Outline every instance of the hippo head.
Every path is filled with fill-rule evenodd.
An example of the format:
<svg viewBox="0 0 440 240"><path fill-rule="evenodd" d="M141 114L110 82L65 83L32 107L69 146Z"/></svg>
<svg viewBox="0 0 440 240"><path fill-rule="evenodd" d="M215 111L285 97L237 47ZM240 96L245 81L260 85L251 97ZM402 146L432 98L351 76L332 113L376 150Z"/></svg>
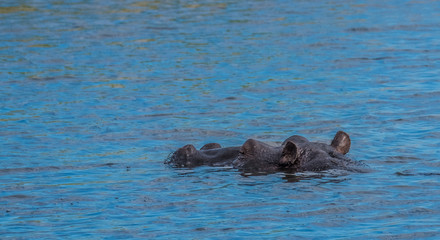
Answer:
<svg viewBox="0 0 440 240"><path fill-rule="evenodd" d="M240 148L239 153L237 159L233 163L234 168L247 171L268 171L276 169L276 164L278 160L281 156L281 148L272 146L263 142L258 141L253 139L248 139Z"/></svg>
<svg viewBox="0 0 440 240"><path fill-rule="evenodd" d="M334 137L330 145L324 143L310 142L305 138L300 136L295 135L285 140L282 145L283 147L283 153L278 163L280 168L304 171L320 171L334 168L335 169L349 169L352 162L345 154L349 152L351 143L349 135L342 131L338 131Z"/></svg>
<svg viewBox="0 0 440 240"><path fill-rule="evenodd" d="M272 146L262 142L252 139L247 140L241 147L237 158L233 163L233 167L246 171L260 171L269 172L282 169L292 171L320 171L332 168L345 168L347 164L351 160L344 156L349 150L350 146L350 137L344 132L340 131L335 136L330 145L322 143L310 142L304 137L296 135L292 136L285 140L281 146Z"/></svg>
<svg viewBox="0 0 440 240"><path fill-rule="evenodd" d="M171 163L175 166L180 167L189 167L201 165L203 164L203 159L200 158L197 150L193 145L189 144L180 148L172 154L169 158L167 163Z"/></svg>
<svg viewBox="0 0 440 240"><path fill-rule="evenodd" d="M281 146L274 146L252 139L248 139L241 147L237 159L233 162L233 166L238 169L250 172L270 172L277 171L281 165L284 169L285 167L294 168L300 161L296 161L298 152L297 146L291 142L287 142Z"/></svg>

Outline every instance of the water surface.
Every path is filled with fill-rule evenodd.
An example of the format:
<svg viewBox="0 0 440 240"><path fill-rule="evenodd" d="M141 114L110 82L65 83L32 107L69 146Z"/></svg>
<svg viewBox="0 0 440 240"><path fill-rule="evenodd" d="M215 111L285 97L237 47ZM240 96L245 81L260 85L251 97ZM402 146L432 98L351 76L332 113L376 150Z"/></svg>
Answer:
<svg viewBox="0 0 440 240"><path fill-rule="evenodd" d="M0 3L0 198L0 234L4 239L45 238L156 238L161 239L212 238L349 239L353 238L404 239L437 239L440 235L440 159L440 80L440 4L436 1L270 1L266 0L252 1L112 1L6 1ZM169 153L189 142L200 148L206 142L218 142L225 146L241 145L248 137L270 142L280 142L290 135L300 134L314 141L329 142L339 129L348 132L352 139L350 157L368 164L373 171L365 174L333 172L248 176L230 168L175 169L162 164Z"/></svg>

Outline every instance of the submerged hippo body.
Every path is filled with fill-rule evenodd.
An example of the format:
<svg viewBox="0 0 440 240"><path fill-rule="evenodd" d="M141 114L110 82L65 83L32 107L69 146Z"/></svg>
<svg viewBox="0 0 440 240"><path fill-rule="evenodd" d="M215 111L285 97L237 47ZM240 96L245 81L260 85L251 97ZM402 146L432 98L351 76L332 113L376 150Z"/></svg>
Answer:
<svg viewBox="0 0 440 240"><path fill-rule="evenodd" d="M331 169L339 169L357 171L359 165L344 155L349 151L351 143L349 136L346 132L338 131L330 145L316 142L311 142L301 136L295 135L288 138L279 146L274 146L252 139L248 139L241 147L233 147L223 148L218 144L215 143L207 144L198 150L192 145L187 145L177 150L166 162L178 167L193 167L202 165L217 166L230 166L246 172L263 172L286 171L292 172L305 171L321 171Z"/></svg>

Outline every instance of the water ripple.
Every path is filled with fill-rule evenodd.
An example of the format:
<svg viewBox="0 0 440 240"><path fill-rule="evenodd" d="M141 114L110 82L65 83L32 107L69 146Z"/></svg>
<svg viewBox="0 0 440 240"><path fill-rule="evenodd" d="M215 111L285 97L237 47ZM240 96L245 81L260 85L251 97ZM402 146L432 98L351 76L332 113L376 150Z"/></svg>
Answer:
<svg viewBox="0 0 440 240"><path fill-rule="evenodd" d="M156 1L129 0L125 1L73 2L35 0L24 3L5 1L0 8L0 114L0 230L3 238L154 238L241 238L320 239L324 238L437 239L440 187L439 182L440 109L439 60L439 4L434 1L355 1L345 5L334 1ZM246 174L231 168L209 168L180 169L164 166L163 161L175 149L189 143L200 146L208 142L217 142L225 146L240 146L248 137L276 143L293 134L303 135L313 141L329 142L339 129L348 132L352 139L351 158L364 162L372 168L366 173L350 173L346 172Z"/></svg>

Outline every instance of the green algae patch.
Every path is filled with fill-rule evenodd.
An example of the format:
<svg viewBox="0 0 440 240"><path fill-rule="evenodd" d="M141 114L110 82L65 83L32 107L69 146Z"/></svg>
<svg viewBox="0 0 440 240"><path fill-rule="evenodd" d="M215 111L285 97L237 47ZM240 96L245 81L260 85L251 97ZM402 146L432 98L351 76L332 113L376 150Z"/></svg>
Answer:
<svg viewBox="0 0 440 240"><path fill-rule="evenodd" d="M27 47L38 48L51 48L56 46L49 44L32 44L34 45L30 45Z"/></svg>
<svg viewBox="0 0 440 240"><path fill-rule="evenodd" d="M101 88L103 87L118 88L124 88L126 87L122 84L101 84L97 85L85 87L83 89Z"/></svg>
<svg viewBox="0 0 440 240"><path fill-rule="evenodd" d="M0 14L14 13L17 12L30 12L38 10L36 8L24 5L20 5L22 6L14 6L4 7L0 7Z"/></svg>

